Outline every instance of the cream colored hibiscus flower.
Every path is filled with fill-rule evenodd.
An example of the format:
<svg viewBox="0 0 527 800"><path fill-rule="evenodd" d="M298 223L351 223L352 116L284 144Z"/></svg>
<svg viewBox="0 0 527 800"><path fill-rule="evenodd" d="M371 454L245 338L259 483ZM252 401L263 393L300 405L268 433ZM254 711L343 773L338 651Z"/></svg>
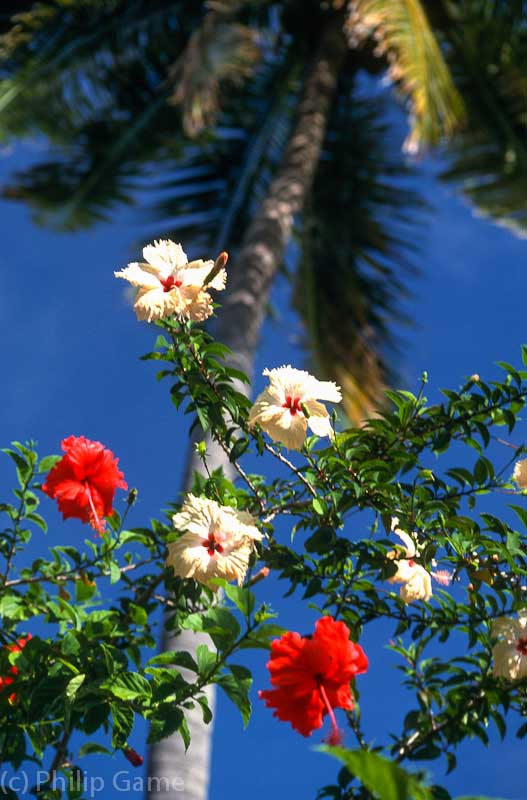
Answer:
<svg viewBox="0 0 527 800"><path fill-rule="evenodd" d="M195 321L203 321L211 315L213 310L211 297L207 290L211 288L219 290L225 289L226 273L224 269L220 269L209 284L205 285L206 278L214 267L214 262L199 260L189 262L181 246L169 240L160 240L143 248L144 263L130 263L127 268L114 273L116 277L125 279L138 289L134 307L138 319L150 322L175 315L181 319L189 319Z"/></svg>
<svg viewBox="0 0 527 800"><path fill-rule="evenodd" d="M180 539L168 545L167 564L173 567L175 575L185 578L193 578L206 586L213 578L222 578L229 581L235 580L242 585L255 544L263 536L256 526L256 520L248 513L220 505L215 501L189 494L180 511L173 516L173 522L176 529L185 532Z"/></svg>
<svg viewBox="0 0 527 800"><path fill-rule="evenodd" d="M269 386L259 395L250 411L248 425L253 426L258 423L274 441L280 442L290 449L300 450L305 440L308 426L318 436L334 436L327 408L317 400L324 400L336 403L341 401L341 391L334 382L320 381L305 371L294 369L289 365L270 370L265 369L262 374L269 377Z"/></svg>
<svg viewBox="0 0 527 800"><path fill-rule="evenodd" d="M513 479L518 485L522 489L527 489L527 459L523 459L516 462L514 468L513 475Z"/></svg>
<svg viewBox="0 0 527 800"><path fill-rule="evenodd" d="M527 676L527 609L523 609L518 612L518 619L507 617L497 618L492 624L491 635L499 640L492 649L492 654L494 659L493 674L497 677L501 677L511 680L516 680Z"/></svg>
<svg viewBox="0 0 527 800"><path fill-rule="evenodd" d="M400 595L403 600L407 604L417 600L423 600L428 601L432 596L432 577L442 585L449 585L451 581L451 574L446 570L429 572L415 560L418 555L418 548L416 542L405 532L398 527L399 521L395 516L392 520L392 530L401 540L404 546L404 556L402 559L397 552L393 551L388 554L389 558L395 561L398 571L389 579L389 583L401 583Z"/></svg>

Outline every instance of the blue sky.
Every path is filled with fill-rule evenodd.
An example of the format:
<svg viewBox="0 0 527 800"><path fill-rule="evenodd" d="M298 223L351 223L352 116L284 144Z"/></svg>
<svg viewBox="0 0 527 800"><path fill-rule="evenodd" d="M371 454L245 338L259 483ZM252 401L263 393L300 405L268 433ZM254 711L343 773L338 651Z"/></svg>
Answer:
<svg viewBox="0 0 527 800"><path fill-rule="evenodd" d="M124 283L113 279L113 271L138 258L142 236L140 207L118 212L110 224L72 235L59 235L34 227L25 206L0 201L2 226L0 316L2 367L2 412L0 416L0 442L36 437L41 454L58 452L62 437L82 434L105 443L119 456L129 485L139 487L139 500L129 524L143 525L180 491L187 437L187 420L177 416L164 385L156 382L152 366L137 359L151 347L156 332L135 320ZM410 284L414 294L406 306L417 325L406 332L401 365L405 388L414 389L423 370L429 373L428 397L436 400L439 387L456 387L472 372L495 378L497 360L519 361L519 345L527 340L524 309L527 290L527 244L505 230L477 217L457 194L434 179L437 163L424 161L419 187L433 208L423 233L420 258L421 276ZM211 800L254 798L314 797L316 787L332 781L337 771L335 762L311 750L311 743L280 723L255 699L254 716L245 733L237 710L220 695L217 711L212 770ZM477 742L461 747L458 770L446 779L436 764L433 778L455 794L483 794L515 800L525 799L525 746L511 735L504 746L494 739L490 752ZM365 731L370 739L381 742L409 707L392 660L384 648L388 633L380 624L367 633L363 642L372 664L367 675L358 678ZM289 288L283 280L275 287L274 298L282 319L265 325L256 373L266 367L290 362L302 367L302 354L297 347L297 324L288 310ZM270 579L258 589L280 613L279 624L305 632L311 628L313 616L296 597L283 600L284 587ZM63 524L51 503L44 500L44 512L52 523L46 540L32 544L36 549L86 535L75 522ZM36 153L20 147L0 157L0 183L15 169L28 164ZM112 770L128 768L118 754L113 763L93 758L85 763L90 773L109 775ZM250 655L257 689L268 685L264 652ZM0 485L11 486L10 464L0 459ZM132 742L143 752L141 725ZM323 734L311 737L315 745Z"/></svg>

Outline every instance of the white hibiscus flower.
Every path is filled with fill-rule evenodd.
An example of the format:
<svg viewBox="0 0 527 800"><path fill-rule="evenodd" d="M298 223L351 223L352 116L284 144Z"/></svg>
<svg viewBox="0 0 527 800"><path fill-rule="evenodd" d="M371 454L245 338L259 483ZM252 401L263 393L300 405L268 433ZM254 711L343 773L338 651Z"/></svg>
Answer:
<svg viewBox="0 0 527 800"><path fill-rule="evenodd" d="M237 581L239 586L243 583L255 542L261 539L262 535L256 526L256 520L248 513L220 505L215 501L188 494L180 512L173 516L173 522L176 529L184 532L180 539L168 545L167 564L173 567L175 575L185 578L193 578L200 583L208 585L212 578L220 578Z"/></svg>
<svg viewBox="0 0 527 800"><path fill-rule="evenodd" d="M388 554L389 558L395 561L398 571L389 579L389 583L401 583L400 595L403 600L407 604L417 600L423 600L428 601L432 596L432 577L442 585L449 585L451 581L451 574L446 570L441 570L429 572L415 560L418 555L417 543L405 532L398 527L399 521L395 516L392 520L392 530L401 540L404 546L404 557L401 558L397 552L393 551Z"/></svg>
<svg viewBox="0 0 527 800"><path fill-rule="evenodd" d="M207 319L213 312L212 299L207 290L211 288L221 290L225 288L226 272L222 267L208 285L203 285L215 264L212 260L205 261L199 260L189 262L181 246L169 240L161 240L147 246L143 250L144 263L130 263L127 268L114 273L116 277L125 279L138 289L134 307L138 319L150 322L175 315L181 319L200 321Z"/></svg>
<svg viewBox="0 0 527 800"><path fill-rule="evenodd" d="M324 400L336 403L341 401L341 391L335 383L327 381L320 381L305 371L294 369L289 365L270 370L265 369L262 374L269 377L269 386L259 395L250 411L249 418L249 426L259 424L274 441L280 442L290 449L300 450L305 440L308 426L318 436L334 436L327 408L318 400Z"/></svg>
<svg viewBox="0 0 527 800"><path fill-rule="evenodd" d="M514 468L513 475L513 479L518 485L522 489L527 489L527 459L523 459L516 462Z"/></svg>
<svg viewBox="0 0 527 800"><path fill-rule="evenodd" d="M527 676L527 609L523 609L518 612L518 619L507 617L500 617L492 622L491 635L499 640L492 649L492 654L494 659L493 674L497 677L501 677L511 680L516 680Z"/></svg>

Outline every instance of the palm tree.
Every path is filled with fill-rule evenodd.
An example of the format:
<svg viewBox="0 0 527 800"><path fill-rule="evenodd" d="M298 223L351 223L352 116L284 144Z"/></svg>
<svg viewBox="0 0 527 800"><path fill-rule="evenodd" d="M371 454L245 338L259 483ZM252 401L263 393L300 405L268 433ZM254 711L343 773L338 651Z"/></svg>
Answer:
<svg viewBox="0 0 527 800"><path fill-rule="evenodd" d="M385 74L411 111L405 148L412 153L427 146L446 145L450 164L444 179L455 180L479 208L518 231L526 227L526 68L520 57L525 48L524 2L481 0L335 0L321 4L318 0L149 0L45 0L11 4L22 11L12 19L9 4L0 17L0 78L0 138L45 134L53 145L51 158L16 175L6 195L29 202L38 222L69 230L110 218L114 205L131 201L146 175L160 197L152 211L152 220L163 220L163 232L202 254L229 249L234 256L216 334L233 350L233 360L250 375L273 280L284 266L286 249L294 236L299 254L293 259L294 302L304 320L311 357L319 369L344 387L348 417L357 422L372 410L390 377L393 345L392 329L416 237L415 216L421 202L405 181L410 170L393 128L388 95L379 92L370 76ZM205 798L209 739L197 716L192 716L193 744L186 760L178 737L161 742L152 749L151 774L184 777L188 798ZM229 467L211 447L211 466ZM178 649L194 646L183 635L179 636ZM164 646L170 647L172 632L167 630ZM198 465L189 457L189 475Z"/></svg>

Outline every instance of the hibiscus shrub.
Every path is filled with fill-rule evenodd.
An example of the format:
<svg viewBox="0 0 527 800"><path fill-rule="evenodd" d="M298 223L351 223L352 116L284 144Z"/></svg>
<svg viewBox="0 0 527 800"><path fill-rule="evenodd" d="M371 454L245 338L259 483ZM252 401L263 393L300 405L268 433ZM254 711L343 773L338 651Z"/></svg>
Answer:
<svg viewBox="0 0 527 800"><path fill-rule="evenodd" d="M120 752L135 767L144 759L129 744L136 715L148 720L150 743L178 731L187 745L191 741L185 713L198 703L206 723L211 717L204 689L219 684L249 722L251 673L236 660L245 648L269 648L270 688L260 687L260 700L303 737L325 727L325 748L343 763L335 784L319 790L318 797L447 800L449 793L402 763L438 758L453 770L458 743L475 736L487 744L489 724L503 736L511 724L521 738L527 733L527 557L524 448L503 439L514 429L527 396L527 373L503 363L504 378L488 383L473 375L458 391L445 391L442 403L429 404L424 395L426 376L416 395L406 391L388 391L389 408L360 428L351 428L323 402L339 403L339 387L288 366L265 371L270 383L253 405L239 388L250 381L230 364L229 351L194 323L212 314L211 288L223 288L226 258L188 263L182 250L164 241L147 249L147 265L133 265L119 274L139 287L137 314L163 329L146 359L160 362L159 377L169 379L173 404L193 416L206 437L195 446L203 465L191 491L148 527L132 527L136 489L128 490L125 472L105 444L70 435L62 443L64 454L39 460L33 442L6 450L19 478L14 501L0 504L4 526L1 542L0 752L14 770L28 762L48 771L49 786L39 785L40 798L60 796L51 780L58 769L69 775L81 768L83 754ZM361 646L364 627L381 620L414 699L400 729L369 745L356 702L363 673L385 654ZM312 636L279 628L267 603L258 605L250 587L271 572L319 615ZM38 511L55 500L64 519L74 518L94 528L84 542L46 548L41 537L47 523ZM178 650L152 655L162 620L175 633L186 628L207 633L211 641L191 653ZM207 450L212 440L224 450L237 478L209 468ZM127 492L122 517L114 508L116 492Z"/></svg>

